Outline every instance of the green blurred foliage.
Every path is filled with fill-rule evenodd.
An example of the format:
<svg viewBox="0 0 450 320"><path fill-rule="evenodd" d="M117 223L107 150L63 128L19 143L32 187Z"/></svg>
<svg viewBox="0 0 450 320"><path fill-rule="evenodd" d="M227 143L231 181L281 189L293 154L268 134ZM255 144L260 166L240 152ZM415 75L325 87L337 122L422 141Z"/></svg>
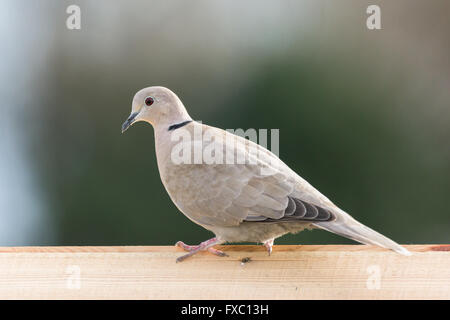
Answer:
<svg viewBox="0 0 450 320"><path fill-rule="evenodd" d="M154 151L153 130L149 125L138 123L122 135L119 128L130 112L133 93L148 85L166 85L179 95L193 118L221 128L280 128L280 158L343 209L365 224L401 243L431 243L448 242L450 173L449 129L448 111L439 116L434 112L449 102L437 99L435 87L426 81L411 81L421 74L408 61L379 52L377 46L366 48L374 38L333 42L331 36L311 33L310 37L287 39L283 50L267 52L247 50L253 43L227 48L227 41L218 38L218 47L201 40L209 31L203 26L192 42L203 47L194 50L188 42L184 50L174 51L166 38L157 34L140 19L129 19L121 34L116 34L121 49L113 55L101 43L109 30L96 31L98 26L91 20L88 31L72 33L66 30L56 31L46 58L46 65L39 72L33 89L36 93L26 106L28 113L22 115L28 153L33 159L32 165L39 178L39 186L43 190L56 237L55 245L167 245L182 240L188 243L197 243L211 236L209 232L194 224L179 212L169 198L160 180ZM323 231L308 231L278 239L277 243L296 244L352 242ZM174 33L183 33L183 25L176 25ZM255 38L264 39L264 34L255 33Z"/></svg>
<svg viewBox="0 0 450 320"><path fill-rule="evenodd" d="M446 240L446 234L436 234L433 230L442 221L447 221L449 168L446 162L431 167L422 151L429 149L438 156L443 153L438 144L435 149L422 145L430 142L405 139L404 131L408 124L396 122L391 116L402 104L394 92L401 91L401 83L381 84L369 78L362 65L355 64L342 70L309 58L308 60L267 62L238 90L231 92L207 118L203 118L198 106L203 103L201 89L186 105L196 119L224 128L280 128L280 156L292 168L344 209L366 224L403 243L437 242ZM209 233L185 218L171 202L160 181L155 159L152 127L142 123L136 125L123 136L119 128L130 108L130 99L139 85L125 89L108 76L95 78L95 83L102 83L101 88L92 85L91 73L88 67L75 77L61 78L49 94L44 126L39 135L35 137L40 168L45 168L43 178L51 196L53 213L57 219L58 244L82 245L103 244L171 244L180 239L194 243L208 237ZM319 230L281 238L277 243L351 243L344 239ZM62 106L50 101L64 101Z"/></svg>

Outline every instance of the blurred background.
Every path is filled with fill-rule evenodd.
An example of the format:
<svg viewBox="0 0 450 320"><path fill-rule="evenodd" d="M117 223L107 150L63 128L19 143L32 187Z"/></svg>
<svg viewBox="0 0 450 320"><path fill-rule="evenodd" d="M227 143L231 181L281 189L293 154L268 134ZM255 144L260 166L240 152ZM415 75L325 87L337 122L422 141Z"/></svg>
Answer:
<svg viewBox="0 0 450 320"><path fill-rule="evenodd" d="M450 37L450 3L446 1L285 1L224 1L140 1L98 0L94 1L6 0L0 3L0 112L0 245L170 245L179 240L194 244L212 236L209 232L189 221L172 203L162 185L156 164L152 127L140 122L122 136L121 125L129 114L134 93L143 87L161 85L170 88L179 95L193 118L221 128L280 128L280 158L338 205L362 222L401 243L450 243ZM324 231L307 231L281 238L277 243L292 244L353 243ZM366 9L371 3L381 6L381 30L368 30ZM68 30L66 9L71 3L81 7L81 30Z"/></svg>

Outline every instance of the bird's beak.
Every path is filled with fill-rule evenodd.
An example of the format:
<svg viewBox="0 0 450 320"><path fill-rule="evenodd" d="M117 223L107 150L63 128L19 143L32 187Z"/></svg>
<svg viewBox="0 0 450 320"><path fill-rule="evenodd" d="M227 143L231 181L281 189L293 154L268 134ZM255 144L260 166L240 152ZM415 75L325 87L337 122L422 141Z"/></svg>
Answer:
<svg viewBox="0 0 450 320"><path fill-rule="evenodd" d="M138 112L133 112L135 113L131 113L127 120L123 123L122 128L122 133L124 133L135 121L136 117L138 114Z"/></svg>

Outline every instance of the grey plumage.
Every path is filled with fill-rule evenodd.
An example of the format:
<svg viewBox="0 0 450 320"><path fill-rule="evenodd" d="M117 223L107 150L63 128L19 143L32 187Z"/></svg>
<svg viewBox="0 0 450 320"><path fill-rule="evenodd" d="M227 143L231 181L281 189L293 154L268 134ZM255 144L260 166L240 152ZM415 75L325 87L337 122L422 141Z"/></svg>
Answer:
<svg viewBox="0 0 450 320"><path fill-rule="evenodd" d="M217 243L251 241L271 244L273 239L290 232L297 232L307 228L320 228L366 244L372 244L384 247L405 255L410 254L407 250L394 242L360 223L339 208L291 169L275 155L266 149L250 141L220 129L204 125L191 119L178 97L168 89L160 87L151 87L138 91L133 100L132 115L135 115L132 122L124 124L126 130L134 121L146 121L154 126L157 160L162 182L175 205L192 221L213 232L216 236L213 242L203 243L195 250L206 249ZM243 158L248 160L244 164L204 163L197 164L173 163L172 152L177 142L173 142L171 134L184 129L192 138L192 146L200 145L203 150L211 147L231 153L235 159ZM206 141L194 134L196 130L209 131L218 137L223 137L222 141L212 140ZM152 96L152 100L156 101L155 105L148 108L143 104L146 96ZM232 148L223 141L233 141ZM191 251L190 247L182 243L183 248Z"/></svg>

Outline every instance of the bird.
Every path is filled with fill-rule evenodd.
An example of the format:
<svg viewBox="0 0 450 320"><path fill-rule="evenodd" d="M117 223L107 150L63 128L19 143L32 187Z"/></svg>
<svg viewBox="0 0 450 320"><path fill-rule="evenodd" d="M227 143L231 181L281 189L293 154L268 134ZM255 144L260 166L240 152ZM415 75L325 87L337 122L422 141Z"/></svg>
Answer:
<svg viewBox="0 0 450 320"><path fill-rule="evenodd" d="M161 86L152 86L140 90L133 96L131 113L122 126L122 134L135 123L141 121L146 122L153 126L157 164L161 180L169 196L178 209L191 221L212 232L216 236L197 245L188 245L179 240L176 245L188 252L177 258L175 262L180 262L201 251L208 251L219 256L227 256L224 252L213 247L225 243L248 242L264 244L270 256L275 239L289 233L296 233L306 229L322 229L364 244L380 246L403 255L412 255L407 249L359 222L332 202L288 166L274 153L254 142L225 130L207 125L192 119L179 97L169 89ZM226 152L226 162L218 156Z"/></svg>

